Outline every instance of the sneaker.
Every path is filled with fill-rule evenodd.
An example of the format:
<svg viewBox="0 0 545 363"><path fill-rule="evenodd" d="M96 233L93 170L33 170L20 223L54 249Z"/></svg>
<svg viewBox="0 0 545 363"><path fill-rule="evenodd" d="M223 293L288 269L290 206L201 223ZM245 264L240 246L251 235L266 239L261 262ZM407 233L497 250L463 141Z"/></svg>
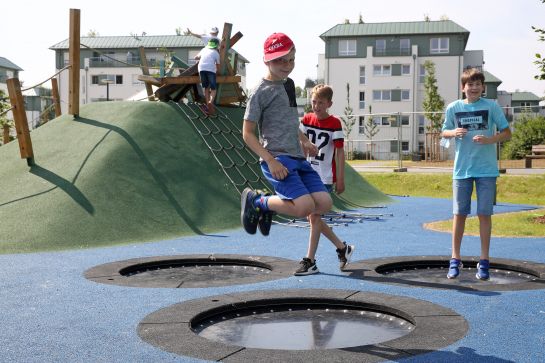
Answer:
<svg viewBox="0 0 545 363"><path fill-rule="evenodd" d="M312 262L310 259L305 257L300 263L301 266L295 271L294 275L298 276L315 274L319 272L318 267L317 269L316 261Z"/></svg>
<svg viewBox="0 0 545 363"><path fill-rule="evenodd" d="M477 269L476 278L484 281L489 280L490 277L489 272L489 260L481 259L477 265Z"/></svg>
<svg viewBox="0 0 545 363"><path fill-rule="evenodd" d="M272 223L274 212L272 211L267 211L269 212L264 212L260 214L258 222L258 226L259 230L264 236L268 236L269 234Z"/></svg>
<svg viewBox="0 0 545 363"><path fill-rule="evenodd" d="M450 258L449 270L447 276L448 279L454 279L458 277L460 272L460 268L463 266L461 261L462 260L454 258Z"/></svg>
<svg viewBox="0 0 545 363"><path fill-rule="evenodd" d="M260 215L259 211L253 206L253 201L257 194L250 188L245 188L241 195L241 223L247 233L251 234L255 234L257 229L258 222Z"/></svg>
<svg viewBox="0 0 545 363"><path fill-rule="evenodd" d="M355 246L353 245L349 245L345 242L342 243L346 246L342 249L336 249L340 265L340 268L342 271L349 262L355 248Z"/></svg>

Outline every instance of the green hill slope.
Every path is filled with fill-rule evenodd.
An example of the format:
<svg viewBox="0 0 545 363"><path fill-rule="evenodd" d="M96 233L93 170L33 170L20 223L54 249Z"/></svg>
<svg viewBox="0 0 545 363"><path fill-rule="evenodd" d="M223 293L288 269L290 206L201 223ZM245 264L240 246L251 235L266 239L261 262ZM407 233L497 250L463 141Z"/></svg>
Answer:
<svg viewBox="0 0 545 363"><path fill-rule="evenodd" d="M231 228L239 228L239 194L222 171L210 151L187 120L169 104L142 102L105 102L83 105L77 121L67 114L31 132L36 165L30 168L20 156L16 141L0 147L0 252L5 253L80 248L166 239L191 234L203 234ZM352 168L348 167L346 197L356 203L368 205L385 202L389 199L362 179ZM235 123L241 124L243 109L222 109Z"/></svg>

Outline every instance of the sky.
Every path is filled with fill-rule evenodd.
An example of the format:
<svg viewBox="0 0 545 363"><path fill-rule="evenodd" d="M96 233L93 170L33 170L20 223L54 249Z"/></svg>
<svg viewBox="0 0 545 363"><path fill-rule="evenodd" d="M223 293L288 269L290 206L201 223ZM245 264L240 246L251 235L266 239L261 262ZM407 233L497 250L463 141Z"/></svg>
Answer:
<svg viewBox="0 0 545 363"><path fill-rule="evenodd" d="M533 63L536 52L545 55L545 42L538 42L538 36L531 27L545 28L545 4L540 0L413 0L409 1L383 0L288 0L263 1L253 0L222 0L163 2L108 0L83 1L79 0L18 0L2 4L0 12L0 56L8 59L23 69L19 77L26 87L42 82L55 73L54 52L48 48L69 37L69 8L80 9L80 28L82 37L93 29L101 36L115 36L136 34L159 35L174 35L176 27L189 28L194 32L206 33L212 25L222 29L224 23L232 23L232 34L240 31L244 35L233 48L251 62L247 67L247 87L252 88L265 73L266 69L262 62L263 42L273 32L284 32L293 39L297 50L295 68L291 76L297 86L303 87L306 78L315 79L319 53L324 53L324 43L318 36L347 19L352 23L357 23L360 13L365 23L422 21L426 15L433 21L445 16L471 32L466 50L484 50L485 69L503 81L498 89L508 91L530 91L541 97L545 96L545 82L533 79L539 70Z"/></svg>

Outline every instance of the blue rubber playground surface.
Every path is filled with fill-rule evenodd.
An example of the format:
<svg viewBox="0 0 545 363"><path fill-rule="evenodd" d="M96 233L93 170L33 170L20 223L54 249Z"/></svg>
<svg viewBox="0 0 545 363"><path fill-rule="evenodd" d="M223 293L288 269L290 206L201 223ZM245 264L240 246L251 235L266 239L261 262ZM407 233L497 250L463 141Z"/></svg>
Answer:
<svg viewBox="0 0 545 363"><path fill-rule="evenodd" d="M288 278L260 283L210 288L140 288L101 284L86 279L83 275L86 270L97 265L134 258L188 254L230 254L272 256L300 260L307 250L308 229L273 225L270 237L248 235L241 229L221 232L213 235L184 237L178 239L112 247L48 253L0 255L0 362L195 362L199 360L166 352L141 340L137 333L137 326L148 314L176 303L208 296L257 290L292 289L349 289L405 296L428 301L454 310L469 322L469 331L463 339L438 351L401 360L405 362L545 362L545 289L535 290L489 292L451 290L394 285L349 278L338 270L338 263L334 248L327 240L322 240L316 255L320 274L303 277L292 276ZM357 246L352 261L391 256L450 255L450 234L422 229L422 223L451 218L451 201L444 199L396 197L396 202L381 209L359 210L368 213L390 213L394 215L375 220L369 220L333 228L341 238ZM545 238L492 238L491 257L496 257L545 263ZM480 249L479 237L465 236L461 253L466 256L478 256ZM499 203L495 208L496 213L512 212L532 207Z"/></svg>

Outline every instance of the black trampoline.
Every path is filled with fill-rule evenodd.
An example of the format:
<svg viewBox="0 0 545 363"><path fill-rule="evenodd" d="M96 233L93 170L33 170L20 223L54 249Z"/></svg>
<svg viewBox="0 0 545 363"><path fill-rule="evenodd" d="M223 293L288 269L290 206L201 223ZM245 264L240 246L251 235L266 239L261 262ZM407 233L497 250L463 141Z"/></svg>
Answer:
<svg viewBox="0 0 545 363"><path fill-rule="evenodd" d="M172 305L149 315L139 324L138 333L143 340L166 351L195 358L218 361L250 361L269 362L302 361L329 362L333 361L354 362L375 362L389 359L394 360L409 356L433 351L451 344L464 337L468 330L468 325L464 318L452 310L421 300L406 297L358 291L338 290L303 289L289 290L255 291L209 297Z"/></svg>
<svg viewBox="0 0 545 363"><path fill-rule="evenodd" d="M545 264L510 259L494 258L490 260L490 278L487 282L475 278L478 257L462 257L463 267L458 278L450 280L446 278L448 270L450 256L402 256L357 261L348 265L346 271L350 277L386 283L394 283L422 287L469 290L484 291L509 291L538 289L545 288Z"/></svg>
<svg viewBox="0 0 545 363"><path fill-rule="evenodd" d="M298 262L281 258L265 256L219 255L180 255L178 256L161 256L142 258L113 262L93 267L85 272L85 277L90 280L101 283L138 287L186 288L205 287L212 287L251 283L274 280L288 277L292 275Z"/></svg>

